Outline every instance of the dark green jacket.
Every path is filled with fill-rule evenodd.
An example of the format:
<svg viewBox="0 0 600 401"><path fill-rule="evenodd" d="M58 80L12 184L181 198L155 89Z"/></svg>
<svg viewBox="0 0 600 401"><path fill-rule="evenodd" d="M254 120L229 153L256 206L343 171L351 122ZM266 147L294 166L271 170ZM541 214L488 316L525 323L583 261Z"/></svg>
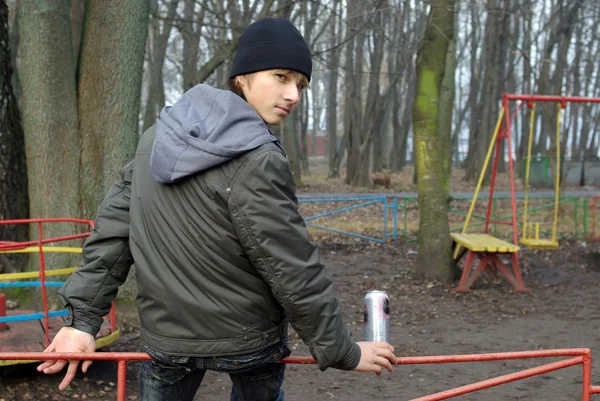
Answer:
<svg viewBox="0 0 600 401"><path fill-rule="evenodd" d="M354 369L360 360L360 351L343 322L339 304L333 293L333 287L319 258L318 249L308 240L306 226L298 211L294 182L286 156L278 143L271 140L252 149L239 152L227 161L198 172L191 171L167 182L152 170L164 138L157 135L173 135L172 131L158 124L141 137L134 161L123 168L121 177L111 188L99 211L94 231L84 246L84 263L61 288L60 294L73 311L68 323L79 329L95 334L131 264L135 259L138 290L137 302L140 314L143 340L150 347L167 354L191 356L217 356L249 353L280 341L286 333L288 320L307 345L321 368ZM168 168L171 173L182 170L176 163ZM173 153L177 161L184 156L178 151ZM184 137L186 152L191 146ZM160 113L162 121L171 118Z"/></svg>

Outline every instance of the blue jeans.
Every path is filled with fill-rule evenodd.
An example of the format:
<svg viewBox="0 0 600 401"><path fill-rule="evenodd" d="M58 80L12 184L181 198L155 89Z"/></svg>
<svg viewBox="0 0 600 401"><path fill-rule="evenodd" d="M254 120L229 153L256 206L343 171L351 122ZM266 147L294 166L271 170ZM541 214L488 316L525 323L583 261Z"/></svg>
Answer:
<svg viewBox="0 0 600 401"><path fill-rule="evenodd" d="M166 355L146 347L145 350L153 359L142 363L140 374L141 395L142 401L192 401L207 370L228 373L233 384L230 397L230 401L284 401L284 393L281 389L284 378L285 364L277 363L291 353L284 341L250 354L222 357L183 357Z"/></svg>

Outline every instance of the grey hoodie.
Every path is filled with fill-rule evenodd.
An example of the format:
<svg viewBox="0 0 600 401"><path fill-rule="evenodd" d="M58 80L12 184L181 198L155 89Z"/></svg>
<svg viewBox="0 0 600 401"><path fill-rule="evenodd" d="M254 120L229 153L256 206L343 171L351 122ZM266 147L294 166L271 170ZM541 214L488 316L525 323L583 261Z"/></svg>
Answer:
<svg viewBox="0 0 600 401"><path fill-rule="evenodd" d="M255 110L247 102L231 91L218 89L200 83L188 91L171 107L167 106L161 111L156 130L156 134L151 157L151 173L158 183L173 183L185 177L214 167L269 142L277 142L276 136L271 135L266 124Z"/></svg>

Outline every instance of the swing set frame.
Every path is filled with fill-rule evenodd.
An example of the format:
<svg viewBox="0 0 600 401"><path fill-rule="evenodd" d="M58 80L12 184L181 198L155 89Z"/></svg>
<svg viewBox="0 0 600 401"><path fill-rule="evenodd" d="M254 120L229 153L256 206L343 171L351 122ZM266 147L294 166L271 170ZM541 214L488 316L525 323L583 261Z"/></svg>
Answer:
<svg viewBox="0 0 600 401"><path fill-rule="evenodd" d="M487 268L500 270L517 291L527 291L523 282L518 262L519 244L538 249L554 249L558 247L557 233L560 187L560 137L561 111L565 108L567 103L600 103L600 98L593 98L566 96L525 95L504 93L502 97L502 106L465 222L460 233L452 233L454 257L457 261L468 251L467 258L457 291L467 291L479 275ZM535 103L557 103L558 111L556 127L556 160L554 172L555 202L551 239L539 238L539 223L528 222L528 206L530 167L535 118ZM513 151L513 146L510 132L517 114L525 105L531 110L525 182L525 199L521 239L519 242L519 227L517 223L517 215ZM492 220L491 216L499 157L505 157L500 154L501 140L506 140L506 149L509 155L508 160L510 181L511 207L512 212L510 221L500 220ZM494 153L484 230L484 234L466 234L493 151ZM512 244L489 235L490 223L508 225L512 226ZM511 254L511 263L510 269L499 259L498 254ZM520 102L511 117L510 101ZM473 270L473 264L477 256L480 260L479 265ZM461 253L461 246L465 248Z"/></svg>

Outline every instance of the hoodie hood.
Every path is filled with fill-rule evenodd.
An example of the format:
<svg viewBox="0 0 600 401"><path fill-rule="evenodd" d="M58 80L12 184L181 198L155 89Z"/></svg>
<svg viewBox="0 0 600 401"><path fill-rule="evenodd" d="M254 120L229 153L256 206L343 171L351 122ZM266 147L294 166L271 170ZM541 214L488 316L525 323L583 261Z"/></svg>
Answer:
<svg viewBox="0 0 600 401"><path fill-rule="evenodd" d="M228 161L246 152L269 142L277 141L256 111L243 99L231 91L218 89L200 83L188 91L171 107L163 107L156 128L156 133L151 156L151 173L158 183L173 183L183 178L203 171Z"/></svg>

